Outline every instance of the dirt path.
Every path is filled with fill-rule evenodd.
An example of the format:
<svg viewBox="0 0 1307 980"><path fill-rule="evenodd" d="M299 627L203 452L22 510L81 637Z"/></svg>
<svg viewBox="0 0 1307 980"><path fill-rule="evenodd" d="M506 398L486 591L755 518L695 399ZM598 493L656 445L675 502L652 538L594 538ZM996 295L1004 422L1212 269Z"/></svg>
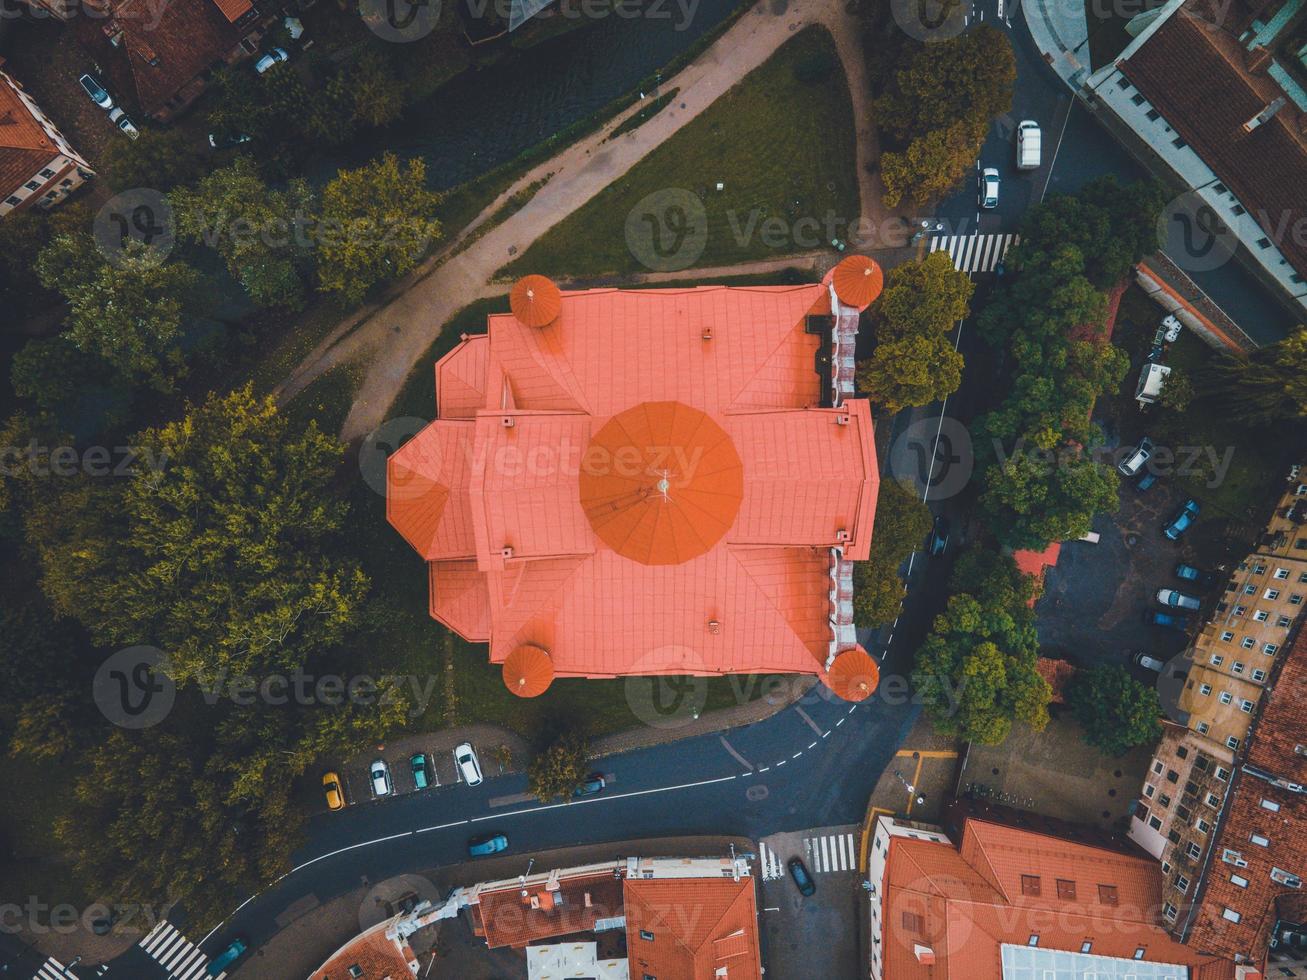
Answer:
<svg viewBox="0 0 1307 980"><path fill-rule="evenodd" d="M394 299L341 325L301 363L275 393L284 401L294 397L324 372L361 354L372 359L340 436L349 443L377 428L412 369L454 314L471 302L504 291L491 280L498 269L623 174L729 90L801 28L820 22L832 32L850 84L857 131L859 186L864 216L877 223L887 216L880 211L880 187L867 167L875 154L870 105L854 16L845 9L845 0L795 0L789 4L762 2L737 22L721 38L675 77L664 80L665 88L680 88L680 99L628 135L605 143L608 132L639 107L638 103L606 125L528 172L484 211L479 223L515 192L552 172L552 178L523 208L426 273L413 278ZM717 272L724 275L786 266L795 260L769 260ZM704 270L691 270L679 275L702 275Z"/></svg>

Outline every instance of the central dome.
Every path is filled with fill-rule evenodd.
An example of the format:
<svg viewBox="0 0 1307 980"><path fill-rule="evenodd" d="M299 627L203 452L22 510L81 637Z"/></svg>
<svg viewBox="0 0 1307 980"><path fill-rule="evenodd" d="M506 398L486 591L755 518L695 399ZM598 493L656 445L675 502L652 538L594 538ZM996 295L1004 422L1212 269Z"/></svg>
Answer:
<svg viewBox="0 0 1307 980"><path fill-rule="evenodd" d="M618 554L645 565L677 565L710 551L732 526L743 497L743 466L730 435L706 413L677 401L643 402L612 417L592 436L579 473L580 504L595 534Z"/></svg>

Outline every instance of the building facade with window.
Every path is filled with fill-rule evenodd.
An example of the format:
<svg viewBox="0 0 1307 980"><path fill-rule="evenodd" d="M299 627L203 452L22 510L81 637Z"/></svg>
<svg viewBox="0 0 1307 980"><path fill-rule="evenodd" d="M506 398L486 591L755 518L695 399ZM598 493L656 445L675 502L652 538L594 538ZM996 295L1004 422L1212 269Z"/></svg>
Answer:
<svg viewBox="0 0 1307 980"><path fill-rule="evenodd" d="M65 199L94 176L94 171L14 78L0 69L0 217L31 208L47 209Z"/></svg>
<svg viewBox="0 0 1307 980"><path fill-rule="evenodd" d="M1293 481L1278 502L1256 548L1234 569L1217 603L1213 618L1201 628L1186 655L1184 686L1179 697L1179 723L1166 723L1130 823L1130 838L1162 862L1166 919L1175 924L1192 901L1235 772L1277 663L1284 658L1301 625L1307 586L1307 484Z"/></svg>

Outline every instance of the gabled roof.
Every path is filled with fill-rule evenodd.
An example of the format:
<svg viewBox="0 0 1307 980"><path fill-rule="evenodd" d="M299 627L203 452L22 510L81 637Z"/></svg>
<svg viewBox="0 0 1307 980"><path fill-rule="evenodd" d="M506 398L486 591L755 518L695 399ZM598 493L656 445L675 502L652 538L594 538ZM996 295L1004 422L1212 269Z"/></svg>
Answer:
<svg viewBox="0 0 1307 980"><path fill-rule="evenodd" d="M475 622L468 639L489 639L495 664L525 644L544 650L557 676L774 671L822 673L831 655L852 648L853 639L835 628L843 603L832 555L856 561L869 555L879 478L869 402L850 398L837 407L819 360L832 341L831 290L826 286L561 291L538 277L513 289L519 314L491 315L487 336L466 338L435 367L441 417L390 458L388 518L426 559L437 562L475 560L485 591L465 588L466 563L455 578L433 570L433 614L448 624ZM856 322L857 310L841 306L841 319Z"/></svg>
<svg viewBox="0 0 1307 980"><path fill-rule="evenodd" d="M744 877L740 879L628 879L625 883L625 910L627 933L627 953L632 976L651 975L663 980L761 980L760 944L758 934L754 878Z"/></svg>
<svg viewBox="0 0 1307 980"><path fill-rule="evenodd" d="M19 96L16 82L0 70L0 200L6 198L38 174L59 152L42 125Z"/></svg>
<svg viewBox="0 0 1307 980"><path fill-rule="evenodd" d="M1291 100L1271 119L1248 133L1242 127L1283 94L1271 79L1247 70L1247 52L1222 25L1225 20L1202 16L1201 6L1190 2L1175 12L1129 57L1118 64L1123 73L1239 199L1248 212L1265 230L1298 273L1307 275L1307 240L1286 231L1307 218L1307 204L1301 189L1307 185L1307 137L1303 133L1296 108Z"/></svg>
<svg viewBox="0 0 1307 980"><path fill-rule="evenodd" d="M1172 940L1160 921L1161 871L1151 858L1067 840L970 816L963 825L961 846L892 835L882 891L883 975L894 980L1003 980L1002 945L1025 945L1036 935L1038 948L1079 952L1088 941L1093 954L1130 961L1141 946L1144 961L1189 965L1196 980L1227 980L1234 976L1234 963L1199 953ZM918 946L933 952L933 964L918 956Z"/></svg>

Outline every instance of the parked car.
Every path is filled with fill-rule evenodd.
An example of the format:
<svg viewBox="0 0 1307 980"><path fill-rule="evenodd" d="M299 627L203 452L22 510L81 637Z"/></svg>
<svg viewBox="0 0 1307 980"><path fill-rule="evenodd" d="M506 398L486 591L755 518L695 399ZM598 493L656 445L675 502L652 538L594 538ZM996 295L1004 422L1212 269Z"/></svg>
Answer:
<svg viewBox="0 0 1307 980"><path fill-rule="evenodd" d="M1216 584L1217 578L1213 573L1207 572L1185 563L1179 563L1175 568L1174 573L1176 577L1203 588L1207 588Z"/></svg>
<svg viewBox="0 0 1307 980"><path fill-rule="evenodd" d="M1184 503L1176 515L1163 529L1165 536L1172 540L1178 540L1189 528L1197 518L1200 512L1200 505L1191 498Z"/></svg>
<svg viewBox="0 0 1307 980"><path fill-rule="evenodd" d="M1169 613L1151 611L1145 614L1146 621L1152 625L1184 631L1188 629L1189 621L1186 616Z"/></svg>
<svg viewBox="0 0 1307 980"><path fill-rule="evenodd" d="M482 782L483 776L475 751L470 743L462 743L454 749L454 756L456 765L465 783L469 786L476 786Z"/></svg>
<svg viewBox="0 0 1307 980"><path fill-rule="evenodd" d="M1173 589L1163 588L1156 593L1156 600L1159 604L1173 608L1194 611L1198 611L1201 607L1201 600Z"/></svg>
<svg viewBox="0 0 1307 980"><path fill-rule="evenodd" d="M234 938L227 948L210 962L206 971L210 977L217 977L223 973L248 950L248 945L245 938Z"/></svg>
<svg viewBox="0 0 1307 980"><path fill-rule="evenodd" d="M392 793L393 786L389 769L387 764L384 760L378 759L371 764L370 771L371 783L374 796L378 798L388 796Z"/></svg>
<svg viewBox="0 0 1307 980"><path fill-rule="evenodd" d="M109 118L117 127L122 132L130 138L134 140L140 136L139 131L134 125L123 109L117 107L109 111Z"/></svg>
<svg viewBox="0 0 1307 980"><path fill-rule="evenodd" d="M606 786L606 780L602 774L598 773L591 773L572 793L573 798L581 798L596 795L601 792Z"/></svg>
<svg viewBox="0 0 1307 980"><path fill-rule="evenodd" d="M984 209L992 209L997 207L999 198L1000 177L997 168L985 168L981 173L978 179L978 205Z"/></svg>
<svg viewBox="0 0 1307 980"><path fill-rule="evenodd" d="M1160 673L1165 667L1164 662L1147 654L1142 651L1136 651L1131 658L1134 664L1144 669L1155 671Z"/></svg>
<svg viewBox="0 0 1307 980"><path fill-rule="evenodd" d="M333 771L328 771L323 776L322 783L329 810L336 811L344 808L345 801L338 775Z"/></svg>
<svg viewBox="0 0 1307 980"><path fill-rule="evenodd" d="M1032 120L1023 120L1018 125L1016 135L1016 165L1019 170L1030 170L1037 169L1041 162L1041 132L1038 123Z"/></svg>
<svg viewBox="0 0 1307 980"><path fill-rule="evenodd" d="M1118 464L1118 472L1127 477L1134 477L1144 468L1151 457L1154 446L1149 437L1144 436L1132 453Z"/></svg>
<svg viewBox="0 0 1307 980"><path fill-rule="evenodd" d="M416 789L420 790L428 787L428 766L426 756L422 751L414 754L410 757L410 764L414 782Z"/></svg>
<svg viewBox="0 0 1307 980"><path fill-rule="evenodd" d="M951 522L942 515L937 515L934 519L933 527L928 540L928 554L933 557L943 556L947 549L951 528Z"/></svg>
<svg viewBox="0 0 1307 980"><path fill-rule="evenodd" d="M800 858L795 857L790 859L787 865L790 874L801 895L806 897L814 894L816 887L815 882Z"/></svg>
<svg viewBox="0 0 1307 980"><path fill-rule="evenodd" d="M508 846L508 839L504 834L500 833L471 839L468 843L468 852L470 857L479 857L488 856L506 850Z"/></svg>
<svg viewBox="0 0 1307 980"><path fill-rule="evenodd" d="M1162 321L1160 328L1163 341L1167 343L1173 343L1178 339L1182 331L1183 325L1174 314L1168 314Z"/></svg>
<svg viewBox="0 0 1307 980"><path fill-rule="evenodd" d="M86 93L96 105L105 110L111 110L114 104L110 96L98 80L90 74L83 74L79 79L79 83Z"/></svg>
<svg viewBox="0 0 1307 980"><path fill-rule="evenodd" d="M1158 476L1154 473L1145 469L1136 481L1135 486L1136 491L1141 492L1145 492L1151 488L1158 480Z"/></svg>
<svg viewBox="0 0 1307 980"><path fill-rule="evenodd" d="M208 136L209 145L214 149L226 149L250 142L252 138L248 135L244 134L237 134L230 136L220 136L211 132Z"/></svg>
<svg viewBox="0 0 1307 980"><path fill-rule="evenodd" d="M274 47L257 61L255 67L256 72L260 74L265 73L278 63L284 63L289 61L289 54L283 49L279 47Z"/></svg>

